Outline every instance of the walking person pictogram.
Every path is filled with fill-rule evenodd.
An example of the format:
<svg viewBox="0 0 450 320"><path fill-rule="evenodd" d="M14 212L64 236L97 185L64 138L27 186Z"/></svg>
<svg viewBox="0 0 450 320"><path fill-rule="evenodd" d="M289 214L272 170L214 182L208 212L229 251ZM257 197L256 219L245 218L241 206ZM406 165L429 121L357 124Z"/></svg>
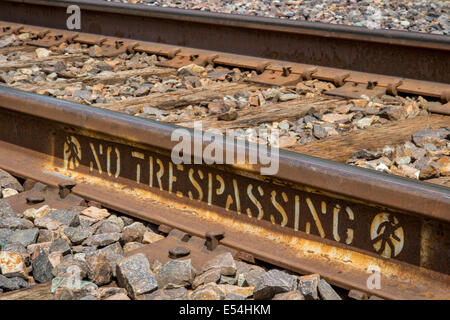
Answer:
<svg viewBox="0 0 450 320"><path fill-rule="evenodd" d="M78 141L75 137L71 136L67 136L64 143L64 157L65 169L74 169L79 166L81 159L81 149L80 145Z"/></svg>
<svg viewBox="0 0 450 320"><path fill-rule="evenodd" d="M389 258L390 257L397 256L403 248L404 240L404 234L403 229L398 220L395 216L387 213L381 213L376 216L372 222L371 229L371 237L374 249L379 254Z"/></svg>

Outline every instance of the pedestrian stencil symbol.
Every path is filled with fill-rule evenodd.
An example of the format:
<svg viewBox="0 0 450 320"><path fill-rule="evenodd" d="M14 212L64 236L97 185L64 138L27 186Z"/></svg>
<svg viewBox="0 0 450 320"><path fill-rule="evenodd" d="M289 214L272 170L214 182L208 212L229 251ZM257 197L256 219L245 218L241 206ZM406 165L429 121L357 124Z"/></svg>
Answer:
<svg viewBox="0 0 450 320"><path fill-rule="evenodd" d="M376 215L372 222L371 227L370 234L373 246L376 252L381 255L388 258L397 256L402 250L404 245L404 233L403 229L398 220L394 215L387 213L381 213Z"/></svg>
<svg viewBox="0 0 450 320"><path fill-rule="evenodd" d="M64 143L64 166L66 170L68 169L72 169L72 170L78 167L80 163L82 154L81 153L81 147L79 141L73 136L67 136Z"/></svg>

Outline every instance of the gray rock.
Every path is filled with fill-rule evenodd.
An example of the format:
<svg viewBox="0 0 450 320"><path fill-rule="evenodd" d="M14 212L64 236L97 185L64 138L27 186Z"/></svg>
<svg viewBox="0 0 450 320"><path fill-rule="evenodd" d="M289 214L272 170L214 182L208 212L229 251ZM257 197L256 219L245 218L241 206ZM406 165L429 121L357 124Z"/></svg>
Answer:
<svg viewBox="0 0 450 320"><path fill-rule="evenodd" d="M139 296L139 300L187 300L188 294L188 292L186 288L182 287L180 288L162 290L164 289L159 289L149 294L146 294Z"/></svg>
<svg viewBox="0 0 450 320"><path fill-rule="evenodd" d="M134 242L142 242L143 237L147 229L142 223L138 222L134 222L129 225L123 228L122 237L122 241L123 243Z"/></svg>
<svg viewBox="0 0 450 320"><path fill-rule="evenodd" d="M235 260L236 268L236 272L237 274L241 274L246 273L250 271L251 267L253 267L253 265L249 264L239 260L237 260L236 262Z"/></svg>
<svg viewBox="0 0 450 320"><path fill-rule="evenodd" d="M26 247L21 244L17 242L13 242L15 243L9 243L5 244L2 250L4 251L11 252L19 253L20 254L25 255L28 253Z"/></svg>
<svg viewBox="0 0 450 320"><path fill-rule="evenodd" d="M290 93L288 94L282 94L279 96L279 100L282 101L282 102L291 100L295 99L299 97L299 95Z"/></svg>
<svg viewBox="0 0 450 320"><path fill-rule="evenodd" d="M52 219L57 221L63 224L64 225L71 227L76 227L80 225L79 212L76 210L52 210L47 216Z"/></svg>
<svg viewBox="0 0 450 320"><path fill-rule="evenodd" d="M105 253L106 257L107 260L111 267L114 278L116 275L116 266L118 262L124 258L124 253L121 245L117 242L99 250L100 253Z"/></svg>
<svg viewBox="0 0 450 320"><path fill-rule="evenodd" d="M357 290L353 289L348 293L348 297L352 299L359 300L367 300L368 298L368 294L364 292Z"/></svg>
<svg viewBox="0 0 450 320"><path fill-rule="evenodd" d="M73 228L75 227L69 227L64 229L64 234L69 238L72 243L72 244L76 245L81 244L81 243L92 235L92 230L88 228L79 227Z"/></svg>
<svg viewBox="0 0 450 320"><path fill-rule="evenodd" d="M222 77L222 78L227 75L233 72L231 71L226 69L226 70L213 71L209 71L207 74L207 77L215 81Z"/></svg>
<svg viewBox="0 0 450 320"><path fill-rule="evenodd" d="M123 248L124 252L126 252L134 250L139 248L143 246L144 246L144 244L136 242L129 242L125 244Z"/></svg>
<svg viewBox="0 0 450 320"><path fill-rule="evenodd" d="M0 170L0 187L3 188L10 188L15 190L19 192L21 192L24 190L21 184L12 176L7 172L1 169Z"/></svg>
<svg viewBox="0 0 450 320"><path fill-rule="evenodd" d="M221 275L219 283L222 284L226 284L233 285L237 284L238 280L238 276L237 275L233 276L227 276Z"/></svg>
<svg viewBox="0 0 450 320"><path fill-rule="evenodd" d="M324 279L320 279L318 285L318 290L320 295L323 300L342 300L341 298L335 291Z"/></svg>
<svg viewBox="0 0 450 320"><path fill-rule="evenodd" d="M87 295L83 297L77 300L97 300L97 298L91 295Z"/></svg>
<svg viewBox="0 0 450 320"><path fill-rule="evenodd" d="M274 269L264 273L259 277L257 284L254 289L253 294L255 300L263 300L272 299L275 294L292 291L297 289L296 280L293 276L279 270Z"/></svg>
<svg viewBox="0 0 450 320"><path fill-rule="evenodd" d="M39 232L40 231L36 228L32 228L34 229L21 230L17 230L9 237L8 241L12 243L16 242L19 243L25 247L36 242Z"/></svg>
<svg viewBox="0 0 450 320"><path fill-rule="evenodd" d="M71 248L67 242L63 239L59 238L52 243L49 249L49 253L56 252L61 252L62 255L65 255L71 253Z"/></svg>
<svg viewBox="0 0 450 320"><path fill-rule="evenodd" d="M118 225L117 224L110 221L105 220L101 220L101 221L97 223L92 227L96 228L95 234L115 233L120 233L122 230L122 228Z"/></svg>
<svg viewBox="0 0 450 320"><path fill-rule="evenodd" d="M11 281L17 286L19 286L19 288L28 288L32 286L32 285L22 278L20 277L9 277L11 278L7 278Z"/></svg>
<svg viewBox="0 0 450 320"><path fill-rule="evenodd" d="M424 179L429 179L437 177L439 177L440 173L440 165L429 158L421 158L414 163L415 169L416 167L419 171L420 169L419 179L423 180Z"/></svg>
<svg viewBox="0 0 450 320"><path fill-rule="evenodd" d="M405 156L403 157L398 157L394 159L394 162L398 165L403 165L411 163L411 158L409 156Z"/></svg>
<svg viewBox="0 0 450 320"><path fill-rule="evenodd" d="M109 287L101 287L97 290L97 294L96 296L100 299L104 299L117 294L126 294L127 293L125 289L117 287L111 287L107 286Z"/></svg>
<svg viewBox="0 0 450 320"><path fill-rule="evenodd" d="M206 271L199 275L195 277L195 278L192 283L192 288L195 289L200 286L209 283L213 282L217 283L220 280L221 276L221 270L219 269L211 269L207 271Z"/></svg>
<svg viewBox="0 0 450 320"><path fill-rule="evenodd" d="M111 282L112 276L112 270L110 265L107 259L105 253L101 253L99 254L94 254L89 256L86 260L88 267L88 278L96 284L100 286L105 285Z"/></svg>
<svg viewBox="0 0 450 320"><path fill-rule="evenodd" d="M82 260L72 258L69 254L63 258L66 259L56 266L53 271L53 275L56 277L60 277L65 278L70 277L75 278L81 280L86 278L89 270L88 266L86 262Z"/></svg>
<svg viewBox="0 0 450 320"><path fill-rule="evenodd" d="M356 152L351 155L351 158L357 159L374 160L379 158L383 155L382 152L374 152L367 150L363 149Z"/></svg>
<svg viewBox="0 0 450 320"><path fill-rule="evenodd" d="M16 290L20 289L20 285L16 282L12 281L11 279L4 276L0 274L0 289L4 291L9 291Z"/></svg>
<svg viewBox="0 0 450 320"><path fill-rule="evenodd" d="M408 156L414 159L417 159L425 157L426 152L425 150L421 148L417 148L415 144L410 141L406 141L405 143L398 148L397 156ZM389 148L386 149L389 151ZM388 156L390 155L385 155Z"/></svg>
<svg viewBox="0 0 450 320"><path fill-rule="evenodd" d="M221 270L221 274L227 276L234 276L236 273L236 264L232 255L228 252L218 255L206 263L205 264L202 268L203 272L212 269L219 269Z"/></svg>
<svg viewBox="0 0 450 320"><path fill-rule="evenodd" d="M35 226L40 228L43 229L53 230L54 231L58 229L62 226L62 223L58 221L52 219L47 216L45 216L43 217L35 218L34 220L34 224Z"/></svg>
<svg viewBox="0 0 450 320"><path fill-rule="evenodd" d="M3 217L3 218L12 217L16 217L16 218L20 217L20 215L15 213L14 211L9 204L9 203L2 199L0 199L0 218Z"/></svg>
<svg viewBox="0 0 450 320"><path fill-rule="evenodd" d="M40 229L37 241L37 243L52 242L58 239L60 236L58 233L53 231L44 229Z"/></svg>
<svg viewBox="0 0 450 320"><path fill-rule="evenodd" d="M0 228L0 241L1 239L5 240L9 238L9 237L13 232L12 230L5 228Z"/></svg>
<svg viewBox="0 0 450 320"><path fill-rule="evenodd" d="M11 230L24 229L30 229L34 227L33 223L28 220L22 218L8 217L6 218L0 218L0 228L7 228Z"/></svg>
<svg viewBox="0 0 450 320"><path fill-rule="evenodd" d="M88 228L94 225L98 220L93 219L85 216L81 216L79 217L80 221L80 227L84 228Z"/></svg>
<svg viewBox="0 0 450 320"><path fill-rule="evenodd" d="M63 290L68 290L69 296L68 300L79 299L87 295L93 294L98 288L94 283L87 281L74 281L74 279L70 277L56 277L52 280L51 291L53 293L55 293L55 299L57 299L57 291L62 289Z"/></svg>
<svg viewBox="0 0 450 320"><path fill-rule="evenodd" d="M140 97L145 95L149 93L151 88L146 86L142 86L144 87L141 87L134 92L134 94L136 97Z"/></svg>
<svg viewBox="0 0 450 320"><path fill-rule="evenodd" d="M133 242L138 242L138 243L142 242L143 238L143 235L138 229L134 228L125 227L122 233L121 237L121 241L124 245L125 244Z"/></svg>
<svg viewBox="0 0 450 320"><path fill-rule="evenodd" d="M246 300L246 296L244 295L233 293L227 293L224 300Z"/></svg>
<svg viewBox="0 0 450 320"><path fill-rule="evenodd" d="M134 222L133 218L125 216L122 216L121 218L124 223L124 225L125 227L130 225L134 223Z"/></svg>
<svg viewBox="0 0 450 320"><path fill-rule="evenodd" d="M315 124L313 126L313 135L317 138L319 139L324 138L329 134L327 132L322 126Z"/></svg>
<svg viewBox="0 0 450 320"><path fill-rule="evenodd" d="M190 293L189 298L191 300L224 300L226 295L218 286L216 283L208 283L197 288L197 289Z"/></svg>
<svg viewBox="0 0 450 320"><path fill-rule="evenodd" d="M266 271L262 268L258 266L251 266L248 272L242 273L244 275L245 281L249 286L256 287L257 284L259 280L258 280L265 272Z"/></svg>
<svg viewBox="0 0 450 320"><path fill-rule="evenodd" d="M121 238L121 233L105 233L103 234L99 234L93 235L86 239L83 243L83 245L104 247L109 245L120 240Z"/></svg>
<svg viewBox="0 0 450 320"><path fill-rule="evenodd" d="M75 90L74 93L74 97L76 97L80 98L84 100L91 101L92 99L92 95L90 91L86 90Z"/></svg>
<svg viewBox="0 0 450 320"><path fill-rule="evenodd" d="M175 288L184 287L191 285L194 280L196 272L192 264L191 258L186 260L171 260L161 267L156 277L158 283L158 287L162 289L171 289Z"/></svg>
<svg viewBox="0 0 450 320"><path fill-rule="evenodd" d="M310 274L312 275L303 276L299 278L299 280L298 284L299 290L302 294L307 300L317 300L318 298L318 286L320 278L320 275L316 274Z"/></svg>
<svg viewBox="0 0 450 320"><path fill-rule="evenodd" d="M124 230L129 228L138 230L142 235L147 231L147 228L143 223L139 222L133 222L130 224L125 226ZM123 220L123 217L122 218ZM124 221L125 223L125 220Z"/></svg>
<svg viewBox="0 0 450 320"><path fill-rule="evenodd" d="M226 121L232 121L237 119L238 117L238 112L235 110L230 110L226 112L219 115L218 115L217 119L219 120Z"/></svg>
<svg viewBox="0 0 450 320"><path fill-rule="evenodd" d="M142 294L150 293L158 288L158 284L150 268L148 260L144 254L137 254L120 261L117 265L116 273L119 286L124 287L133 299Z"/></svg>
<svg viewBox="0 0 450 320"><path fill-rule="evenodd" d="M120 229L121 230L117 232L122 232L122 231L125 226L123 219L117 216L112 214L112 215L107 218L107 221L116 224Z"/></svg>
<svg viewBox="0 0 450 320"><path fill-rule="evenodd" d="M408 114L407 113L402 106L388 106L376 114L377 116L393 121L401 120L406 118Z"/></svg>
<svg viewBox="0 0 450 320"><path fill-rule="evenodd" d="M295 291L284 292L286 293L280 293L275 295L272 300L305 300L304 296L297 290L293 290Z"/></svg>
<svg viewBox="0 0 450 320"><path fill-rule="evenodd" d="M435 145L435 146L439 146L446 145L446 138L447 140L450 133L449 130L445 129L441 129L433 130L427 129L425 130L418 131L414 133L413 132L412 138L413 142L419 147L423 147L426 143L431 143Z"/></svg>
<svg viewBox="0 0 450 320"><path fill-rule="evenodd" d="M53 267L49 259L47 254L45 252L41 252L36 258L32 260L33 272L33 276L36 281L40 283L43 283L49 281L54 278L53 277Z"/></svg>

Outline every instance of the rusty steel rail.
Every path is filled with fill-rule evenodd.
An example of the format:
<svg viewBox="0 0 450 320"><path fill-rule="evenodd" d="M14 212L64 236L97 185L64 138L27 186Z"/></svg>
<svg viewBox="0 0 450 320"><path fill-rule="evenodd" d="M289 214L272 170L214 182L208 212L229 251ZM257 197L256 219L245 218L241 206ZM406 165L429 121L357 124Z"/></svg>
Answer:
<svg viewBox="0 0 450 320"><path fill-rule="evenodd" d="M0 87L0 167L24 178L30 178L54 185L65 179L73 179L77 184L72 193L87 199L99 201L107 207L159 224L165 224L203 238L208 231L226 231L222 244L253 254L256 258L299 272L317 272L334 284L347 288L354 288L387 298L422 299L448 299L450 281L448 259L450 239L450 189L280 150L279 171L273 176L262 176L259 172L262 165L238 165L174 164L171 158L171 150L179 141L171 141L171 135L177 127L8 88ZM368 272L375 266L381 273L381 289L367 287ZM192 150L199 145L205 147L209 144L196 135L192 130L184 129L191 142ZM243 154L247 156L258 146L247 143ZM235 145L225 141L221 148L224 155Z"/></svg>
<svg viewBox="0 0 450 320"><path fill-rule="evenodd" d="M64 1L26 0L2 0L0 4L0 20L37 25L50 28L65 29L68 16L65 9L70 5L75 4L81 8L82 27L79 31L146 41L253 56L268 59L272 59L344 69L355 71L445 83L450 83L450 37L445 36L390 30L370 30L360 27L326 24L227 14L209 13L198 11L151 7L142 5L117 3L92 0Z"/></svg>
<svg viewBox="0 0 450 320"><path fill-rule="evenodd" d="M305 80L315 79L332 82L337 88L323 93L350 98L358 98L362 95L379 96L386 94L396 95L400 94L419 95L429 98L438 99L445 103L450 101L450 84L403 78L327 67L240 55L214 51L149 42L131 40L126 38L107 37L97 34L82 33L0 21L0 34L17 33L33 33L33 40L26 41L26 44L38 47L56 47L63 42L70 43L74 42L87 45L98 45L102 57L111 57L126 53L133 53L137 52L158 55L167 59L157 65L172 68L179 68L193 63L204 66L208 64L219 66L234 67L254 70L259 74L245 80L254 83L273 86L291 86ZM449 114L450 107L448 103L437 107L430 107L429 111L434 113Z"/></svg>

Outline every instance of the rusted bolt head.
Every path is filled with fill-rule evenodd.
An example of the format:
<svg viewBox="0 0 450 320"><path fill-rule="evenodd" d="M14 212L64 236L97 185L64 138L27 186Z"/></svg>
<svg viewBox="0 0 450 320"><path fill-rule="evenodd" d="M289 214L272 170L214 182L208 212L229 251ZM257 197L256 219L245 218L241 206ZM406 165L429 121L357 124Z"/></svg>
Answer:
<svg viewBox="0 0 450 320"><path fill-rule="evenodd" d="M450 101L450 90L446 90L441 93L441 100L444 104L445 103Z"/></svg>
<svg viewBox="0 0 450 320"><path fill-rule="evenodd" d="M59 188L59 196L63 199L64 199L71 193L71 189L76 185L76 183L72 181L63 181L58 184Z"/></svg>
<svg viewBox="0 0 450 320"><path fill-rule="evenodd" d="M205 233L206 243L206 247L209 251L213 251L219 244L220 240L224 238L225 233L222 231L209 231Z"/></svg>
<svg viewBox="0 0 450 320"><path fill-rule="evenodd" d="M190 254L190 249L186 247L184 247L178 246L180 247L176 247L169 249L169 257L173 259L174 259L186 256Z"/></svg>
<svg viewBox="0 0 450 320"><path fill-rule="evenodd" d="M266 67L270 64L268 61L265 61L261 63L262 64L257 65L255 69L256 69L257 73L259 73L259 74L265 71Z"/></svg>
<svg viewBox="0 0 450 320"><path fill-rule="evenodd" d="M210 231L206 232L206 239L215 239L220 240L224 238L225 232L223 231Z"/></svg>
<svg viewBox="0 0 450 320"><path fill-rule="evenodd" d="M291 73L292 68L289 66L287 67L282 67L282 76L286 77L290 75Z"/></svg>
<svg viewBox="0 0 450 320"><path fill-rule="evenodd" d="M76 182L68 180L66 181L61 182L58 184L59 188L66 188L70 190L74 187L76 186Z"/></svg>
<svg viewBox="0 0 450 320"><path fill-rule="evenodd" d="M367 85L367 89L373 89L377 86L378 82L377 80L369 80Z"/></svg>
<svg viewBox="0 0 450 320"><path fill-rule="evenodd" d="M40 203L45 201L45 197L41 194L35 193L36 194L31 194L27 196L26 200L28 204L35 204Z"/></svg>

